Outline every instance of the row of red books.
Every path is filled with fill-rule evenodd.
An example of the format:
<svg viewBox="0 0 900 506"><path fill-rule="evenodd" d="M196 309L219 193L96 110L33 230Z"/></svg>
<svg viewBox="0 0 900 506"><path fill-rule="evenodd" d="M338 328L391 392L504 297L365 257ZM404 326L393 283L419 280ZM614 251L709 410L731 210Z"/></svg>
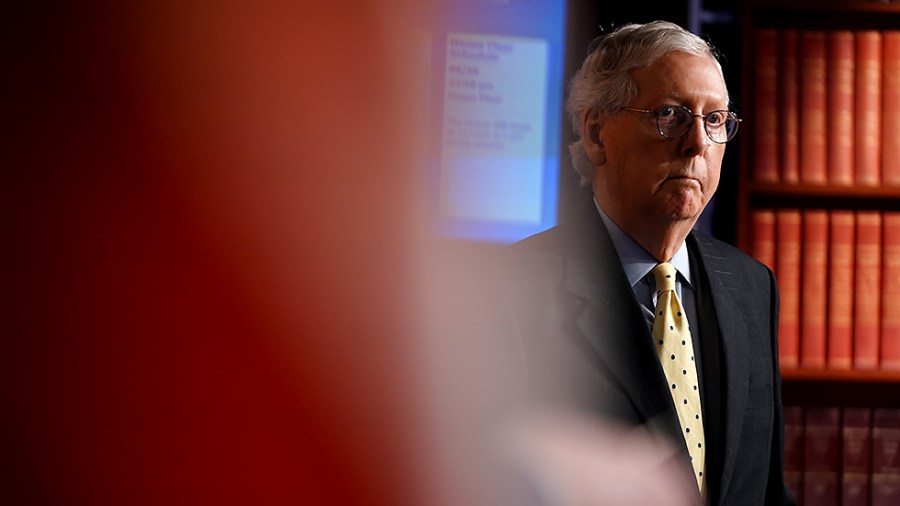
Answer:
<svg viewBox="0 0 900 506"><path fill-rule="evenodd" d="M841 505L846 506L897 506L900 502L900 415L900 409L876 408L855 408L786 406L784 410L785 457L784 468L785 481L797 499L798 505L817 506Z"/></svg>
<svg viewBox="0 0 900 506"><path fill-rule="evenodd" d="M808 368L900 370L900 212L864 210L780 209L757 209L752 212L753 240L751 254L775 272L780 294L779 357L782 368Z"/></svg>
<svg viewBox="0 0 900 506"><path fill-rule="evenodd" d="M855 186L900 185L900 78L900 31L850 30L825 31L765 28L755 31L755 55L753 135L753 172L755 180L762 183L774 183Z"/></svg>

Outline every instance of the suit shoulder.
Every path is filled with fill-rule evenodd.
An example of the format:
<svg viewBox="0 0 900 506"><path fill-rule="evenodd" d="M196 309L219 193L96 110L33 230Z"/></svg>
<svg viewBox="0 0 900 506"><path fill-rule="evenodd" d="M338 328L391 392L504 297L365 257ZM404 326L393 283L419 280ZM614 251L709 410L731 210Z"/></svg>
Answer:
<svg viewBox="0 0 900 506"><path fill-rule="evenodd" d="M506 273L509 279L515 279L519 283L527 279L533 280L545 277L554 278L561 276L563 262L569 250L566 245L570 244L568 226L563 224L528 237L507 247L503 255L502 254L504 265L500 266L502 272Z"/></svg>
<svg viewBox="0 0 900 506"><path fill-rule="evenodd" d="M571 234L569 229L572 228L567 224L560 224L542 232L535 234L513 244L509 248L514 255L539 254L557 254L563 252Z"/></svg>
<svg viewBox="0 0 900 506"><path fill-rule="evenodd" d="M737 247L699 231L695 231L691 234L703 254L718 256L725 260L728 264L753 272L761 272L769 271L768 267Z"/></svg>

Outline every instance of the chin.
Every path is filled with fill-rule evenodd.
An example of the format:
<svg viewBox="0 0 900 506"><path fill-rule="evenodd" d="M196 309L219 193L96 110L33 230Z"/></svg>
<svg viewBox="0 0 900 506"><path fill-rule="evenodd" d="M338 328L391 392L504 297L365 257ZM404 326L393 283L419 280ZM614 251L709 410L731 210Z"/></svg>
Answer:
<svg viewBox="0 0 900 506"><path fill-rule="evenodd" d="M686 199L680 198L676 198L669 202L666 208L665 213L672 221L682 221L689 220L696 221L704 208L702 204L695 199L690 198Z"/></svg>

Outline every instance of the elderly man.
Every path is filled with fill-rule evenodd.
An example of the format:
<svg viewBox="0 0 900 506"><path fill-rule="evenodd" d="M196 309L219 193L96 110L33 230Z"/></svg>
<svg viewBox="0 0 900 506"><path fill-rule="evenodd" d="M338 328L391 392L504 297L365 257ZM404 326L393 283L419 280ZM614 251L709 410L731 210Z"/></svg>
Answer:
<svg viewBox="0 0 900 506"><path fill-rule="evenodd" d="M726 143L734 138L741 120L728 110L729 98L721 67L708 43L672 23L657 22L626 26L598 39L571 84L567 107L579 140L570 147L574 165L595 196L580 218L527 239L511 248L517 273L509 292L517 331L525 348L526 377L539 396L628 427L639 426L677 449L676 467L689 477L696 503L720 505L793 504L783 482L783 428L777 349L777 288L772 272L741 251L691 229L717 188Z"/></svg>

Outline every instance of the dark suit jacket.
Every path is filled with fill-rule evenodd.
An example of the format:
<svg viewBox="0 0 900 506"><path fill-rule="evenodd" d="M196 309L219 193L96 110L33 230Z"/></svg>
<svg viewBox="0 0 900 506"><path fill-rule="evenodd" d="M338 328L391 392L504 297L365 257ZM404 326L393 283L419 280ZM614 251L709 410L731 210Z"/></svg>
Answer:
<svg viewBox="0 0 900 506"><path fill-rule="evenodd" d="M566 403L628 425L641 425L667 437L683 451L685 473L691 473L676 411L646 323L600 216L592 206L578 219L512 245L512 280L506 284L518 335L526 350L526 373L532 394L543 400ZM709 394L704 398L704 420L707 444L708 504L722 505L794 504L783 483L783 426L777 351L777 287L771 271L739 250L696 231L687 240L693 263L699 270L698 310L703 337L717 340L716 346L705 347L703 381Z"/></svg>

